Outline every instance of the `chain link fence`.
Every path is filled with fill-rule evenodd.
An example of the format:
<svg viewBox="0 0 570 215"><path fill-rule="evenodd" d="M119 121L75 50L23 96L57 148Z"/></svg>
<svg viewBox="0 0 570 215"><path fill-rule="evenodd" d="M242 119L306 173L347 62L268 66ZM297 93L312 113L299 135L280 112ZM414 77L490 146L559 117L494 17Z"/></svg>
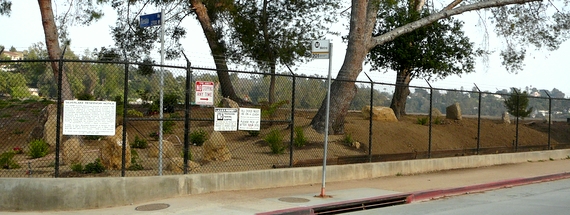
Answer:
<svg viewBox="0 0 570 215"><path fill-rule="evenodd" d="M269 74L247 71L226 71L236 96L243 99L240 108L260 109L260 130L215 131L217 120L214 107L232 107L223 97L218 78L220 73L213 69L184 66L167 66L132 63L70 60L52 61L0 61L0 135L4 138L0 142L0 177L103 177L168 175L244 171L322 165L323 160L324 136L311 128L311 121L326 97L327 81L325 77L297 75L291 72ZM471 90L438 89L429 87L409 86L404 112L397 123L380 117L377 107L383 107L393 113L391 106L393 84L370 81L354 81L357 92L346 113L345 134L329 135L327 163L331 165L382 161L568 148L570 137L568 130L570 101L558 95L517 93L522 95L533 110L525 117L508 116L504 101L514 96L508 92L481 92L475 87ZM90 124L85 128L76 128L65 124L66 115L76 117L80 120L98 122L102 119L114 118L112 135L92 134L62 134L72 128L87 131L100 129L98 124ZM212 83L213 106L196 104L197 81ZM72 112L70 100L91 101L85 116ZM116 112L112 118L106 115L110 109Z"/></svg>

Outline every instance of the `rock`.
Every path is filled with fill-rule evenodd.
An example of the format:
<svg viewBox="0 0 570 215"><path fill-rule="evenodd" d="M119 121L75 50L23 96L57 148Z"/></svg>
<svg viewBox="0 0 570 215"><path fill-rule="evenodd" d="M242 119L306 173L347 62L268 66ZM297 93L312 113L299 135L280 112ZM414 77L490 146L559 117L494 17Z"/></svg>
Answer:
<svg viewBox="0 0 570 215"><path fill-rule="evenodd" d="M506 112L503 112L502 116L502 120L504 124L508 124L512 123L510 121L510 117L509 113L505 111Z"/></svg>
<svg viewBox="0 0 570 215"><path fill-rule="evenodd" d="M351 146L357 149L361 149L360 148L361 143L357 141L356 141L352 143Z"/></svg>
<svg viewBox="0 0 570 215"><path fill-rule="evenodd" d="M433 118L442 117L443 115L439 109L435 108L433 108L431 112Z"/></svg>
<svg viewBox="0 0 570 215"><path fill-rule="evenodd" d="M217 131L214 131L210 136L210 138L206 141L205 142L203 146L204 150L204 154L203 159L206 161L223 161L221 162L227 161L231 159L231 154L228 148L227 148L225 139L221 133Z"/></svg>
<svg viewBox="0 0 570 215"><path fill-rule="evenodd" d="M460 120L462 119L461 109L459 103L458 104L457 102L452 105L448 106L446 109L446 117L447 119Z"/></svg>
<svg viewBox="0 0 570 215"><path fill-rule="evenodd" d="M372 120L379 121L394 122L398 122L398 120L395 115L392 109L388 107L373 107L372 112ZM361 111L365 119L370 119L370 106L365 106Z"/></svg>
<svg viewBox="0 0 570 215"><path fill-rule="evenodd" d="M223 109L224 108L239 108L239 107L238 103L228 98L223 98L221 101Z"/></svg>
<svg viewBox="0 0 570 215"><path fill-rule="evenodd" d="M63 148L62 153L64 164L68 165L75 164L80 164L82 163L82 159L84 155L82 147L81 148L82 144L81 139L78 138L78 137L74 137L64 142L62 148Z"/></svg>
<svg viewBox="0 0 570 215"><path fill-rule="evenodd" d="M57 106L54 104L50 104L43 109L39 120L43 120L47 115L46 121L43 127L43 138L47 144L51 146L55 146L56 144L56 133L57 111ZM60 132L62 132L64 128L61 128ZM60 140L62 140L61 136L60 135Z"/></svg>
<svg viewBox="0 0 570 215"><path fill-rule="evenodd" d="M168 163L166 167L167 170L177 173L183 173L184 169L184 162L183 158L177 157L175 158L170 158ZM197 163L193 161L189 160L188 163L188 171L198 170L200 168L200 164Z"/></svg>
<svg viewBox="0 0 570 215"><path fill-rule="evenodd" d="M45 125L48 119L50 111L52 113L52 109L56 109L56 107L53 103L43 108L38 117L37 123L28 137L28 142L33 141L31 140L43 139L44 137ZM54 115L55 114L55 110L53 110Z"/></svg>
<svg viewBox="0 0 570 215"><path fill-rule="evenodd" d="M173 143L167 140L163 140L162 145L163 154L163 158L170 158L179 157L179 156ZM159 142L153 142L155 143L151 143L149 149L148 156L153 158L157 158L159 153Z"/></svg>
<svg viewBox="0 0 570 215"><path fill-rule="evenodd" d="M114 170L122 168L122 147L123 143L122 140L123 136L122 131L122 126L118 126L115 131L115 136L108 136L104 139L103 144L101 150L101 161L104 166L108 169ZM125 168L130 167L131 163L131 155L130 146L128 143L128 135L127 137L125 155Z"/></svg>

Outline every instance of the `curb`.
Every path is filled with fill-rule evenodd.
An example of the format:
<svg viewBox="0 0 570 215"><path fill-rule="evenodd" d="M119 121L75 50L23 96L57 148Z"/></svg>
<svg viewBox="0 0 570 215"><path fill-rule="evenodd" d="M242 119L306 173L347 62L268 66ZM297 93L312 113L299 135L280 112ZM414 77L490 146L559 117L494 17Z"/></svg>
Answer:
<svg viewBox="0 0 570 215"><path fill-rule="evenodd" d="M408 204L414 202L426 201L451 196L469 194L475 192L482 192L490 190L520 186L535 183L545 182L570 178L570 172L566 172L562 173L527 178L520 178L500 181L455 188L431 190L397 194L344 201L304 207L296 207L272 211L259 213L255 215L313 215L320 211L325 210L329 212L343 212L338 208L348 208L356 205L360 205L361 210L366 209L366 204L374 204L371 208L383 207L377 205L383 205L388 206L395 205L393 201L399 198L405 198L405 201L400 204Z"/></svg>

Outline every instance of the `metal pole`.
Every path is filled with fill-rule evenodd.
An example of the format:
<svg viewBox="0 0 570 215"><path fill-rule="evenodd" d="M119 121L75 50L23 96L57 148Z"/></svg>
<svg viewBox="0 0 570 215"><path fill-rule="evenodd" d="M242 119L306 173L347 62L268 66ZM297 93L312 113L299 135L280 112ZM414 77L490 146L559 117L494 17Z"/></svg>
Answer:
<svg viewBox="0 0 570 215"><path fill-rule="evenodd" d="M552 123L551 118L552 112L551 108L552 104L552 99L548 92L545 89L544 91L547 95L549 98L549 111L548 128L548 150L552 149L551 148L551 125Z"/></svg>
<svg viewBox="0 0 570 215"><path fill-rule="evenodd" d="M326 170L326 163L327 157L328 143L329 121L330 102L331 86L331 71L332 65L333 45L334 44L330 43L329 50L329 66L328 70L327 87L327 98L326 107L325 134L323 158L322 180L322 185L321 190L320 197L325 197L325 192Z"/></svg>
<svg viewBox="0 0 570 215"><path fill-rule="evenodd" d="M184 132L184 150L183 154L184 158L183 157L184 167L184 174L188 174L188 162L190 153L189 150L189 138L190 120L190 116L191 110L190 101L191 85L192 73L191 64L184 52L182 52L182 53L185 58L187 63L186 70L186 79L185 102L185 109Z"/></svg>
<svg viewBox="0 0 570 215"><path fill-rule="evenodd" d="M58 87L58 94L57 92L58 97L56 119L56 142L55 165L55 169L54 176L56 179L59 175L59 164L60 164L59 160L60 146L61 139L60 135L61 129L60 123L61 125L62 100L62 87L63 77L62 79L63 73L63 57L65 53L67 46L67 44L64 48L59 60L59 64L57 81ZM72 89L68 89L66 90L70 90Z"/></svg>
<svg viewBox="0 0 570 215"><path fill-rule="evenodd" d="M158 172L159 176L163 175L162 174L163 164L162 160L163 160L163 121L164 120L163 115L163 100L164 94L163 90L164 82L164 66L163 68L164 62L164 9L161 9L161 36L160 34L161 40L161 60L160 83L160 104L159 109L160 107L159 115L160 119L159 124L159 145Z"/></svg>
<svg viewBox="0 0 570 215"><path fill-rule="evenodd" d="M292 99L291 106L291 114L290 133L290 143L289 147L290 151L289 156L289 167L293 167L293 152L294 154L293 147L293 136L295 124L295 102L296 76L289 67L288 65L287 67L292 75L292 88L291 101Z"/></svg>
<svg viewBox="0 0 570 215"><path fill-rule="evenodd" d="M371 82L370 101L369 100L370 104L369 117L370 115L369 122L369 147L368 154L369 162L372 162L371 154L372 148L372 136L373 122L372 118L373 110L373 98L374 84L372 80L368 75L367 73L364 73L370 81Z"/></svg>
<svg viewBox="0 0 570 215"><path fill-rule="evenodd" d="M127 123L128 119L127 114L127 108L128 102L127 104L128 88L128 68L129 64L125 63L124 85L124 89L123 108L123 122L122 133L123 131L122 140L122 157L121 176L125 178L126 162L126 154L127 134Z"/></svg>
<svg viewBox="0 0 570 215"><path fill-rule="evenodd" d="M477 134L477 143L476 154L479 155L480 149L480 140L481 120L481 114L482 98L482 94L480 90L476 84L474 83L475 86L478 92L478 117Z"/></svg>
<svg viewBox="0 0 570 215"><path fill-rule="evenodd" d="M428 158L431 158L431 154L432 138L432 118L433 100L433 89L430 83L426 80L426 83L429 85L430 89L430 97L429 116L429 127L428 146Z"/></svg>
<svg viewBox="0 0 570 215"><path fill-rule="evenodd" d="M519 127L519 119L520 113L519 109L520 109L519 105L519 101L520 95L516 89L514 88L512 88L516 95L516 125L515 148L515 152L519 151L518 150Z"/></svg>

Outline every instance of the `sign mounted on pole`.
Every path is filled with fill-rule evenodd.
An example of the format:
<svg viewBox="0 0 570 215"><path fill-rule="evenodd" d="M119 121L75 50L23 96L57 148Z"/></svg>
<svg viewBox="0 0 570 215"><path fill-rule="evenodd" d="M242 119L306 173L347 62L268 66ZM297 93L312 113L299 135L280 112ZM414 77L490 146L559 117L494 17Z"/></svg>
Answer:
<svg viewBox="0 0 570 215"><path fill-rule="evenodd" d="M195 104L200 105L213 106L214 102L214 82L206 81L196 81L195 100Z"/></svg>
<svg viewBox="0 0 570 215"><path fill-rule="evenodd" d="M329 59L330 45L328 44L330 44L329 40L313 40L311 44L311 52L313 56L314 59Z"/></svg>
<svg viewBox="0 0 570 215"><path fill-rule="evenodd" d="M159 25L161 25L161 21L162 17L160 12L158 13L142 15L140 17L140 26L141 28Z"/></svg>

